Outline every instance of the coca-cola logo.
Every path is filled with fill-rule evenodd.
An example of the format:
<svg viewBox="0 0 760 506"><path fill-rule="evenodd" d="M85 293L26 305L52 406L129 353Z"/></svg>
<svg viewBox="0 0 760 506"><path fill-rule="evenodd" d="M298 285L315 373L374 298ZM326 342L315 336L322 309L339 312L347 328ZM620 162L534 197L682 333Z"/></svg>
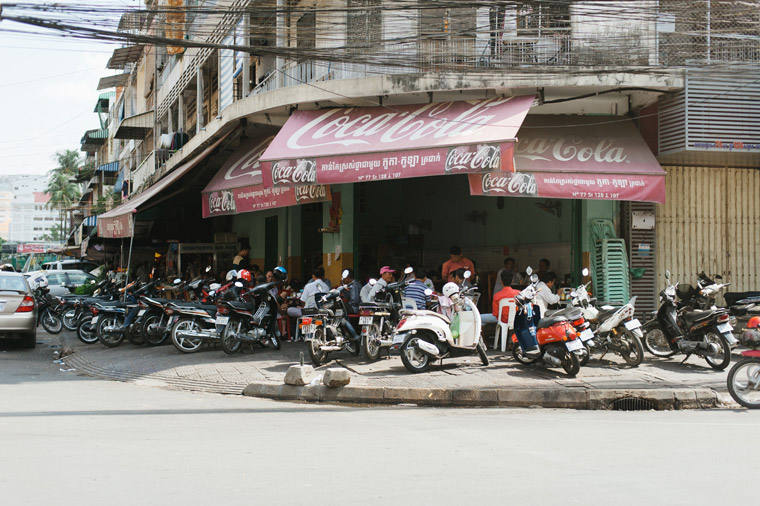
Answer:
<svg viewBox="0 0 760 506"><path fill-rule="evenodd" d="M482 176L481 186L483 194L515 194L525 196L537 196L537 182L533 175L520 173L487 173Z"/></svg>
<svg viewBox="0 0 760 506"><path fill-rule="evenodd" d="M233 193L229 191L222 191L220 192L214 192L209 195L208 200L210 214L219 213L225 213L236 212L236 205Z"/></svg>
<svg viewBox="0 0 760 506"><path fill-rule="evenodd" d="M262 141L246 152L233 163L224 173L224 179L228 181L247 176L256 179L261 178L260 159L261 156L274 138L270 136Z"/></svg>
<svg viewBox="0 0 760 506"><path fill-rule="evenodd" d="M498 145L479 145L474 148L466 146L455 147L449 148L444 168L446 173L457 172L479 172L496 171L500 170L501 163L500 150Z"/></svg>
<svg viewBox="0 0 760 506"><path fill-rule="evenodd" d="M291 160L282 160L273 163L271 170L273 186L290 185L305 185L316 184L317 180L316 161L312 159L300 159L295 161Z"/></svg>
<svg viewBox="0 0 760 506"><path fill-rule="evenodd" d="M297 186L295 189L296 203L327 200L327 187L323 185L305 185L303 186Z"/></svg>
<svg viewBox="0 0 760 506"><path fill-rule="evenodd" d="M550 138L541 137L535 138L523 138L518 141L514 156L535 160L569 162L576 160L580 162L594 161L600 163L625 163L629 161L624 147L616 143L618 139L609 137L597 138L562 136L564 137Z"/></svg>

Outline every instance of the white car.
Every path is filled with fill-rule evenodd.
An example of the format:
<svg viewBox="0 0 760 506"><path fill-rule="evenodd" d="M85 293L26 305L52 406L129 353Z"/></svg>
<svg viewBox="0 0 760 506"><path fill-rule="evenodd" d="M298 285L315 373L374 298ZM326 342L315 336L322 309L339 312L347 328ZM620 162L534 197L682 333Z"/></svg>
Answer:
<svg viewBox="0 0 760 506"><path fill-rule="evenodd" d="M23 274L28 278L32 278L39 275L44 275L48 281L48 287L52 296L59 296L67 294L75 288L83 284L96 280L96 277L88 272L77 270L68 270L54 270L29 272Z"/></svg>

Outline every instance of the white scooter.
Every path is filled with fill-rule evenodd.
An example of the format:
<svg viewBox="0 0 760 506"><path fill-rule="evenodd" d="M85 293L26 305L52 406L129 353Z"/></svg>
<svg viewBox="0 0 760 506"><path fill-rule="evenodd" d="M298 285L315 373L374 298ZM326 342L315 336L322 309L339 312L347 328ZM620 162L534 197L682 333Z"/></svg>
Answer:
<svg viewBox="0 0 760 506"><path fill-rule="evenodd" d="M475 294L475 286L461 292L455 283L450 282L443 286L443 296L439 298L439 312L424 310L402 310L400 314L402 318L393 334L392 350L399 350L404 365L411 373L419 373L427 371L434 360L453 357L473 355L476 351L485 367L489 362L486 352L486 348L481 336L481 316L472 298ZM468 270L464 275L467 280L471 274ZM426 293L433 294L429 289Z"/></svg>

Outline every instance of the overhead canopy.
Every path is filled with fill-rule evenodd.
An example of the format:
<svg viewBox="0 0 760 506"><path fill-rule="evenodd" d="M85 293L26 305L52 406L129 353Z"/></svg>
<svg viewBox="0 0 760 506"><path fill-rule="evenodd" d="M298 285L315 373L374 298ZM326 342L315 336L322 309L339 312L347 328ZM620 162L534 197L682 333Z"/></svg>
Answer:
<svg viewBox="0 0 760 506"><path fill-rule="evenodd" d="M115 92L107 92L99 95L99 97L94 108L93 112L98 113L105 113L109 112L109 104L111 99L115 97Z"/></svg>
<svg viewBox="0 0 760 506"><path fill-rule="evenodd" d="M309 184L332 184L450 174L461 174L512 170L512 154L518 130L534 100L532 96L386 107L348 108L293 112L262 157L264 182L268 186L282 187Z"/></svg>
<svg viewBox="0 0 760 506"><path fill-rule="evenodd" d="M115 49L112 56L107 63L107 69L124 69L128 64L138 62L144 50L144 45L135 45L127 47Z"/></svg>
<svg viewBox="0 0 760 506"><path fill-rule="evenodd" d="M86 131L81 140L81 150L87 152L95 152L105 143L108 137L108 129L96 129Z"/></svg>
<svg viewBox="0 0 760 506"><path fill-rule="evenodd" d="M269 137L250 140L240 145L202 192L203 218L228 214L235 214L329 200L331 196L329 186L316 185L276 188L266 188L263 183L260 156L269 145L274 137Z"/></svg>
<svg viewBox="0 0 760 506"><path fill-rule="evenodd" d="M586 116L529 116L520 130L514 157L515 173L469 174L471 195L477 195L639 201L665 203L664 171L631 120L618 117Z"/></svg>
<svg viewBox="0 0 760 506"><path fill-rule="evenodd" d="M128 81L131 73L121 73L123 74L114 75L101 78L98 84L97 90L105 89L124 86Z"/></svg>
<svg viewBox="0 0 760 506"><path fill-rule="evenodd" d="M199 163L225 139L230 134L227 133L189 161L170 172L168 175L146 190L124 203L105 213L98 216L98 236L110 238L130 237L132 233L132 227L134 219L133 214L142 208L148 207L151 200L156 198L166 189L178 180Z"/></svg>
<svg viewBox="0 0 760 506"><path fill-rule="evenodd" d="M118 172L119 168L119 163L118 161L114 161L106 164L102 164L97 167L96 172Z"/></svg>
<svg viewBox="0 0 760 506"><path fill-rule="evenodd" d="M121 139L144 139L148 132L154 128L155 118L155 111L151 110L146 112L129 117L123 119L119 125L114 135L114 138Z"/></svg>

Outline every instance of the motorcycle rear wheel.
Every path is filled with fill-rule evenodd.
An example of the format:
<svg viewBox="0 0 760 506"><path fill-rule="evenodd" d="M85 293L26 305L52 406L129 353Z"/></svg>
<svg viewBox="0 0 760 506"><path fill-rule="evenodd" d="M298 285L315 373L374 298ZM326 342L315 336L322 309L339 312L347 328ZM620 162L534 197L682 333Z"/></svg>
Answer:
<svg viewBox="0 0 760 506"><path fill-rule="evenodd" d="M673 356L676 352L671 348L663 331L658 325L648 330L644 330L644 341L643 343L649 353L657 357L664 358Z"/></svg>
<svg viewBox="0 0 760 506"><path fill-rule="evenodd" d="M312 363L316 366L322 366L327 360L328 353L324 351L320 350L320 346L324 345L324 330L320 327L318 327L312 336L308 341L309 347L309 353Z"/></svg>
<svg viewBox="0 0 760 506"><path fill-rule="evenodd" d="M223 351L227 354L230 355L237 353L242 347L242 343L235 338L235 336L243 331L243 322L239 319L231 320L225 328L220 339Z"/></svg>
<svg viewBox="0 0 760 506"><path fill-rule="evenodd" d="M86 344L93 344L98 342L98 338L96 328L91 324L92 316L85 316L79 320L79 324L76 331L78 339Z"/></svg>
<svg viewBox="0 0 760 506"><path fill-rule="evenodd" d="M723 370L730 364L731 358L731 351L730 346L726 340L718 334L712 331L706 333L704 337L705 342L715 344L719 346L720 352L716 357L705 355L705 359L711 367L717 370Z"/></svg>
<svg viewBox="0 0 760 506"><path fill-rule="evenodd" d="M486 346L481 337L478 343L476 348L479 356L481 360L483 366L489 366L489 360L486 351Z"/></svg>
<svg viewBox="0 0 760 506"><path fill-rule="evenodd" d="M621 350L619 352L627 365L634 367L640 365L643 359L644 351L641 341L637 336L630 332L625 332L625 337L620 340L628 346L627 353Z"/></svg>
<svg viewBox="0 0 760 506"><path fill-rule="evenodd" d="M422 373L427 371L430 367L432 362L429 355L421 351L417 350L414 346L419 339L418 337L412 337L405 341L400 350L402 362L407 370L408 370L412 373Z"/></svg>
<svg viewBox="0 0 760 506"><path fill-rule="evenodd" d="M750 409L760 409L760 359L756 357L743 359L734 365L729 372L727 380L727 384L730 395L740 405Z"/></svg>
<svg viewBox="0 0 760 506"><path fill-rule="evenodd" d="M78 326L77 310L72 308L64 311L61 315L61 320L64 328L69 331L76 331Z"/></svg>
<svg viewBox="0 0 760 506"><path fill-rule="evenodd" d="M194 331L198 332L202 330L200 326L193 318L183 317L178 320L171 329L171 337L173 345L180 351L184 353L193 353L198 351L201 347L203 343L203 339L195 339L182 337L176 334L179 330L190 331Z"/></svg>
<svg viewBox="0 0 760 506"><path fill-rule="evenodd" d="M149 312L143 316L143 320L141 323L141 333L144 343L149 346L157 346L162 344L165 340L167 336L167 332L162 332L158 333L155 329L159 326L163 316L157 312Z"/></svg>
<svg viewBox="0 0 760 506"><path fill-rule="evenodd" d="M380 358L381 348L377 342L379 338L379 327L375 324L367 326L367 332L363 340L362 346L365 357L370 361L376 361Z"/></svg>
<svg viewBox="0 0 760 506"><path fill-rule="evenodd" d="M97 323L96 332L99 340L105 347L115 347L121 344L125 337L123 332L115 333L114 332L108 333L105 331L106 327L117 327L123 325L123 320L115 316L101 316Z"/></svg>
<svg viewBox="0 0 760 506"><path fill-rule="evenodd" d="M562 366L568 376L575 377L580 370L580 362L576 354L570 351L566 351L565 355L562 360Z"/></svg>
<svg viewBox="0 0 760 506"><path fill-rule="evenodd" d="M40 317L40 321L43 327L48 333L53 334L57 334L61 332L63 327L60 317L52 312L51 312L49 308L43 309L43 313Z"/></svg>
<svg viewBox="0 0 760 506"><path fill-rule="evenodd" d="M579 362L581 366L584 366L589 362L591 354L591 350L589 346L585 343L580 356Z"/></svg>

